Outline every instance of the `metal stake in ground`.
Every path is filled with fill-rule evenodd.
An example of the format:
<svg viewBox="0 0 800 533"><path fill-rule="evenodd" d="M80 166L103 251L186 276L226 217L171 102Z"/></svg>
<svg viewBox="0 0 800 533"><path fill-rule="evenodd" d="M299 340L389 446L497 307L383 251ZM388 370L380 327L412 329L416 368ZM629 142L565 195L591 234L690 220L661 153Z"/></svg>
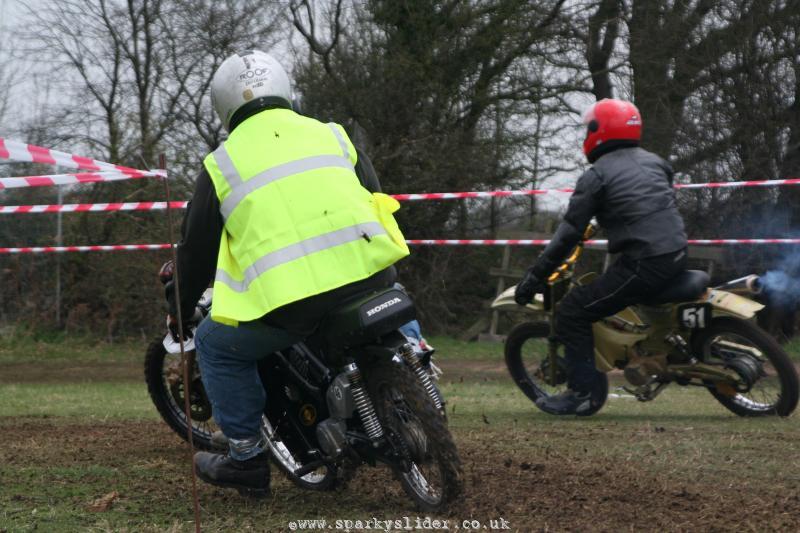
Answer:
<svg viewBox="0 0 800 533"><path fill-rule="evenodd" d="M178 268L177 254L174 237L174 229L172 217L172 210L169 206L171 201L168 177L164 176L163 180L167 205L168 232L169 242L171 246L173 265L173 279L175 295L179 342L181 356L184 391L184 408L190 453L190 459L195 527L197 533L201 532L200 523L200 514L194 458L193 434L191 420L191 406L190 402L191 384L189 369L192 365L184 349L184 336L182 315L180 301L180 286ZM164 153L159 155L159 168L166 171L166 158Z"/></svg>

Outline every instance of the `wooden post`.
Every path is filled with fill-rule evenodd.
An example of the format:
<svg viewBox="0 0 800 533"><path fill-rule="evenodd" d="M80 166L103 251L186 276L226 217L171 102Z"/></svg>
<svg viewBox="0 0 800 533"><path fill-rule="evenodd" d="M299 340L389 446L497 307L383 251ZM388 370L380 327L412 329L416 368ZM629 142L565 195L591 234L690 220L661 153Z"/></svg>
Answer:
<svg viewBox="0 0 800 533"><path fill-rule="evenodd" d="M493 309L490 324L489 335L493 337L497 335L497 328L499 320L499 312ZM510 252L511 254L510 246L504 246L503 256L501 264L501 269L505 271L510 267ZM505 288L505 279L502 275L498 277L496 295L499 296Z"/></svg>

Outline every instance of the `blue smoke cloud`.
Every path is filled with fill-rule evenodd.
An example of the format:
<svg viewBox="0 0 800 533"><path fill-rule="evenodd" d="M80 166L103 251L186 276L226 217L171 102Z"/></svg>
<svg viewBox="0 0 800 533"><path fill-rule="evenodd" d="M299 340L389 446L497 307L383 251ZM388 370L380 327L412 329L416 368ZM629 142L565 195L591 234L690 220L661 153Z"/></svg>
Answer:
<svg viewBox="0 0 800 533"><path fill-rule="evenodd" d="M784 308L793 309L800 307L800 250L795 250L781 260L778 264L776 269L767 272L759 279L763 285L765 293L770 303Z"/></svg>

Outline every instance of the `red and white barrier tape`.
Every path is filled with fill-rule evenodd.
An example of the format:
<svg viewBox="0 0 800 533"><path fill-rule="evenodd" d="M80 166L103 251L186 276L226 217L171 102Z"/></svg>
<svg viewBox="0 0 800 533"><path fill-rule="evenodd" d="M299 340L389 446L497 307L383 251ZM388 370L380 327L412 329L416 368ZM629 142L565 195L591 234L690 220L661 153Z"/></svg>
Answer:
<svg viewBox="0 0 800 533"><path fill-rule="evenodd" d="M113 164L50 149L0 137L0 158L15 162L28 162L55 165L74 169L92 171L110 171L138 177L146 172L125 166ZM147 174L165 176L164 171L158 170Z"/></svg>
<svg viewBox="0 0 800 533"><path fill-rule="evenodd" d="M557 188L555 189L537 189L523 190L501 191L467 192L433 193L403 194L395 194L391 196L399 201L434 200L441 200L471 198L502 197L539 195L553 193L571 193L575 190L571 188Z"/></svg>
<svg viewBox="0 0 800 533"><path fill-rule="evenodd" d="M53 253L76 252L109 251L157 250L168 249L172 246L168 244L134 244L132 245L101 245L79 246L43 247L38 247L0 248L0 254L15 254L38 253Z"/></svg>
<svg viewBox="0 0 800 533"><path fill-rule="evenodd" d="M81 204L71 204L62 206L52 205L18 206L0 206L0 214L23 213L90 211L149 210L157 210L164 209L166 204L162 202L140 202L137 207L130 207L129 203ZM565 188L557 189L540 189L508 191L402 194L390 195L400 201L431 200L439 200L467 198L503 197L536 195L552 193L572 193L575 189ZM693 184L677 184L676 188L696 189L705 188L752 187L761 186L800 185L800 177L778 180L697 183ZM5 180L32 180L40 178L48 178L52 176L42 176L27 178L0 178L0 189ZM172 202L171 207L176 208L185 208L188 202ZM153 175L158 175L157 172L142 172L142 177ZM76 182L104 181L95 179L86 178ZM83 174L89 178L97 174ZM126 176L114 179L127 179ZM40 183L45 186L52 183ZM519 244L536 244L527 242ZM73 206L82 206L77 209ZM73 176L81 176L79 173Z"/></svg>
<svg viewBox="0 0 800 533"><path fill-rule="evenodd" d="M106 182L131 179L153 177L162 177L161 173L150 171L135 171L135 173L125 172L107 172L87 173L59 174L23 177L14 177L0 178L0 189L60 185L76 184L100 182Z"/></svg>
<svg viewBox="0 0 800 533"><path fill-rule="evenodd" d="M502 191L468 192L433 193L403 194L391 195L396 199L400 201L435 200L498 197L525 196L539 195L557 193L574 193L574 188L554 188L552 189L537 189ZM727 188L800 185L800 178L788 178L776 180L716 182L700 183L676 184L674 188L681 189Z"/></svg>
<svg viewBox="0 0 800 533"><path fill-rule="evenodd" d="M416 240L406 240L407 244L412 245L460 245L479 246L486 245L490 246L507 245L548 245L551 240L535 239L537 240L516 239L418 239ZM800 238L775 238L771 239L690 239L688 243L694 245L721 245L744 244L800 244ZM607 245L608 240L594 240L586 241L586 245Z"/></svg>
<svg viewBox="0 0 800 533"><path fill-rule="evenodd" d="M53 253L76 252L109 251L159 250L171 248L169 244L134 244L132 245L104 245L82 246L0 248L0 254ZM418 239L405 241L410 245L469 245L473 246L480 245L486 246L509 245L547 245L550 240L527 240L523 239L491 240L482 240ZM689 244L697 245L772 244L800 244L800 238L776 238L772 239L700 239L688 240ZM585 243L589 245L606 245L608 240L592 240Z"/></svg>
<svg viewBox="0 0 800 533"><path fill-rule="evenodd" d="M80 212L99 212L122 211L138 211L161 210L166 209L168 203L164 202L127 202L123 203L72 204L54 205L30 205L8 206L0 206L0 214L37 213ZM189 202L181 201L172 201L169 207L173 209L181 209L186 207Z"/></svg>
<svg viewBox="0 0 800 533"><path fill-rule="evenodd" d="M683 189L720 188L754 187L773 186L800 185L800 178L785 178L787 179L767 180L754 181L756 180L742 181L719 182L676 184L674 188Z"/></svg>

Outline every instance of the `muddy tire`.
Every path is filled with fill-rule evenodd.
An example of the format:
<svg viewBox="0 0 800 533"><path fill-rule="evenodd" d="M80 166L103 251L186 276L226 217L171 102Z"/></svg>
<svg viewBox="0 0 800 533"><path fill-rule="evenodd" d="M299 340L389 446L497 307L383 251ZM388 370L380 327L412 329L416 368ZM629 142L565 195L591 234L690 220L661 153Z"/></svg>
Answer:
<svg viewBox="0 0 800 533"><path fill-rule="evenodd" d="M463 491L463 471L459 456L446 422L417 378L406 367L387 360L376 362L362 369L368 392L387 438L402 441L401 445L416 451L409 452L413 459L411 468L405 472L398 467L394 471L404 490L420 510L428 512L439 512L446 508ZM431 484L434 475L437 479Z"/></svg>
<svg viewBox="0 0 800 533"><path fill-rule="evenodd" d="M515 327L506 338L504 352L506 365L515 383L524 394L535 404L537 399L561 392L566 389L566 375L564 370L560 369L557 373L558 377L556 383L549 384L535 374L534 367L541 368L541 364L536 365L535 360L545 361L550 327L546 322L531 322L521 324ZM603 407L608 396L609 388L607 374L601 374L593 397L592 408L582 412L579 416L590 416L595 414Z"/></svg>
<svg viewBox="0 0 800 533"><path fill-rule="evenodd" d="M170 428L183 439L188 441L187 427L182 396L176 397L176 392L182 395L182 375L178 377L179 383L170 385L165 364L167 353L160 338L153 341L148 347L145 358L144 373L149 395L160 415ZM210 417L210 404L203 407L206 411L200 418L206 419L201 421L192 420L192 437L194 449L215 452L225 451L212 441L212 437L217 428ZM196 379L191 392L201 403L205 396L204 391L195 390L195 386L200 382Z"/></svg>
<svg viewBox="0 0 800 533"><path fill-rule="evenodd" d="M697 331L692 338L692 350L694 355L705 362L726 362L728 366L741 374L754 376L754 382L749 391L735 391L731 387L725 388L709 383L708 388L711 393L722 405L735 414L748 417L778 415L784 417L789 416L798 405L798 376L795 366L776 340L751 322L731 317L718 317L713 319L709 327ZM747 354L744 354L744 364L736 362L736 346L743 346L758 349L764 360L755 366L747 362ZM725 339L734 350L728 349L727 361L725 357Z"/></svg>

